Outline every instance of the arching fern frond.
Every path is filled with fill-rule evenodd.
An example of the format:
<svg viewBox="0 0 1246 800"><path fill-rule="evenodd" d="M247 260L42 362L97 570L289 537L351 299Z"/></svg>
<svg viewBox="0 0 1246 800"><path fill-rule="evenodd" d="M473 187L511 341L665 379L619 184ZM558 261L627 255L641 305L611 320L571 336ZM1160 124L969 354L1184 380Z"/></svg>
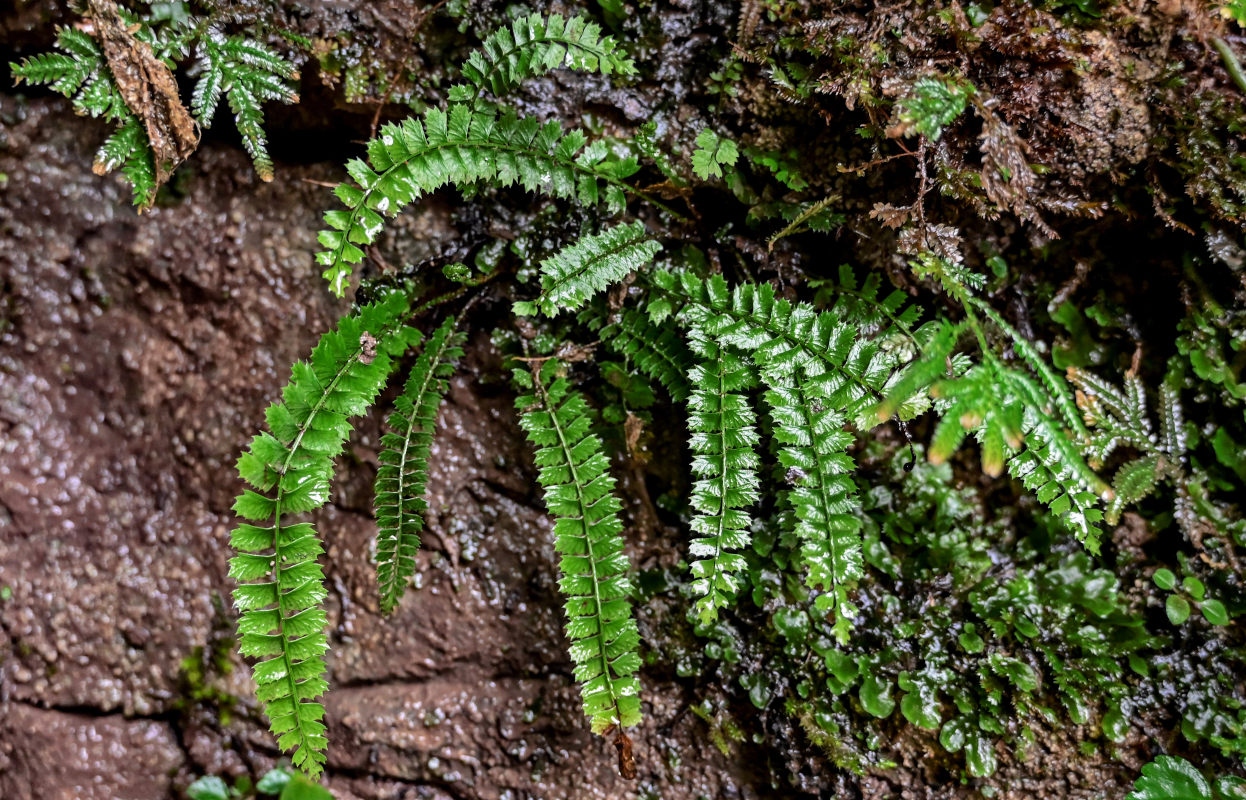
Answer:
<svg viewBox="0 0 1246 800"><path fill-rule="evenodd" d="M566 598L567 635L585 710L594 733L603 733L612 726L627 727L640 723L638 633L628 598L631 587L619 513L621 504L613 492L615 482L599 438L590 432L594 417L583 395L572 389L557 360L547 360L538 371L515 370L515 382L529 393L518 398L515 405L522 414L521 424L536 449L535 459L547 507L554 518L555 549L562 554L560 587Z"/></svg>
<svg viewBox="0 0 1246 800"><path fill-rule="evenodd" d="M393 368L393 357L404 351L419 333L401 323L409 305L405 297L397 294L342 320L338 328L323 335L308 362L296 362L282 398L266 410L269 432L258 434L238 461L239 474L253 487L238 497L233 510L246 521L233 531L230 543L238 554L230 561L230 576L239 582L233 597L241 615L238 624L241 654L258 659L253 668L258 698L263 704L281 749L291 751L294 764L314 776L322 770L326 745L323 708L316 700L327 688L323 655L326 648L323 574L316 558L324 551L310 522L291 523L288 517L317 509L328 500L333 461L352 429L347 419L368 409Z"/></svg>
<svg viewBox="0 0 1246 800"><path fill-rule="evenodd" d="M885 396L885 388L894 375L898 360L895 352L882 350L877 342L861 335L854 327L841 323L834 315L776 297L774 288L767 284L743 284L732 291L720 275L702 279L690 273L677 274L659 271L653 274L654 284L687 303L683 314L693 325L721 343L750 355L763 370L779 370L788 375L802 367L821 385L820 390L833 410L842 412L859 430L867 430L879 422L872 410Z"/></svg>
<svg viewBox="0 0 1246 800"><path fill-rule="evenodd" d="M568 246L541 263L542 291L536 301L515 303L514 309L516 314L531 315L539 311L552 318L561 310L576 310L595 294L651 261L662 245L647 233L643 222L619 225L594 235L587 236Z"/></svg>
<svg viewBox="0 0 1246 800"><path fill-rule="evenodd" d="M631 308L620 309L609 324L605 324L600 313L590 308L581 313L580 320L596 332L606 346L627 358L651 379L657 381L666 389L672 400L679 402L688 397L690 390L688 375L693 363L693 357L686 344L673 327L655 325L644 313Z"/></svg>
<svg viewBox="0 0 1246 800"><path fill-rule="evenodd" d="M456 318L448 318L432 335L412 369L401 394L395 400L395 410L387 420L388 432L382 436L379 468L376 476L374 505L377 524L377 574L382 614L390 614L401 599L407 581L413 575L427 503L425 499L427 468L437 415L447 388L447 379L453 372L455 361L462 357L462 334L455 332Z"/></svg>
<svg viewBox="0 0 1246 800"><path fill-rule="evenodd" d="M629 75L636 71L632 60L616 50L617 44L611 36L602 36L598 25L579 16L566 19L556 14L547 18L534 13L512 21L510 27L501 27L484 40L481 48L473 52L462 67L462 73L469 83L452 86L449 97L452 102L475 102L488 90L496 97L507 94L528 78L539 76L560 67L608 75L612 74Z"/></svg>
<svg viewBox="0 0 1246 800"><path fill-rule="evenodd" d="M693 456L691 470L696 478L690 503L695 511L691 526L694 537L690 544L692 587L695 597L694 608L702 624L717 619L717 610L732 604L741 585L738 575L747 565L740 552L751 542L749 507L758 501L758 437L755 414L745 392L757 383L753 368L694 329L690 338L701 361L689 373L688 381L692 388L688 401L689 446Z"/></svg>
<svg viewBox="0 0 1246 800"><path fill-rule="evenodd" d="M614 158L601 141L585 148L587 137L577 129L564 133L557 122L543 123L508 112L499 118L494 112L457 104L444 111L431 108L422 119L410 118L399 124L387 124L368 146L369 161L353 160L346 167L356 184L342 183L335 192L347 209L330 211L324 217L330 227L319 234L319 242L327 249L316 255L335 294L342 295L353 266L362 260L363 252L358 245L372 244L384 228L383 214L395 215L421 195L447 184L463 186L481 182L498 186L519 184L528 190L562 198L574 198L589 206L603 198L611 212L621 211L625 203L623 180L638 169L635 160Z"/></svg>

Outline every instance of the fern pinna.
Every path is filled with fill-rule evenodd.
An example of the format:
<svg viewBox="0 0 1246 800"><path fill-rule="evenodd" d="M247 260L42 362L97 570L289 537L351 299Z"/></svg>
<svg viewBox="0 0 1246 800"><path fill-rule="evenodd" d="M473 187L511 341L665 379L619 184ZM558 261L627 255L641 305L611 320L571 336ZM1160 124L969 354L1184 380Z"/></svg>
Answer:
<svg viewBox="0 0 1246 800"><path fill-rule="evenodd" d="M628 597L631 587L619 513L621 508L600 438L591 432L595 418L583 395L571 388L561 363L551 358L534 370L515 369L514 382L529 393L515 400L527 438L536 448L535 459L547 508L554 517L555 549L560 553L561 589L566 598L567 635L586 714L595 734L640 723L638 634Z"/></svg>
<svg viewBox="0 0 1246 800"><path fill-rule="evenodd" d="M405 295L397 294L342 320L336 330L324 334L308 362L296 362L282 402L271 404L266 414L269 432L257 435L238 463L239 473L252 487L239 497L233 509L247 522L236 527L230 542L238 554L230 562L230 576L239 583L233 595L241 615L238 625L241 654L259 659L253 670L258 695L282 750L293 750L293 763L314 775L323 768L326 743L322 706L315 701L327 688L323 655L326 649L323 573L316 559L323 551L314 527L308 522L290 523L289 517L314 510L328 502L334 460L351 430L349 418L363 413L373 402L394 366L393 357L406 350L419 333L403 323L409 304Z"/></svg>
<svg viewBox="0 0 1246 800"><path fill-rule="evenodd" d="M462 333L456 331L457 318L447 319L430 337L412 370L387 424L389 431L382 436L374 499L376 522L378 527L376 557L381 610L386 614L391 613L401 599L406 583L414 573L416 553L427 507L425 496L429 455L434 436L436 417L447 388L447 379L453 372L455 361L462 356Z"/></svg>

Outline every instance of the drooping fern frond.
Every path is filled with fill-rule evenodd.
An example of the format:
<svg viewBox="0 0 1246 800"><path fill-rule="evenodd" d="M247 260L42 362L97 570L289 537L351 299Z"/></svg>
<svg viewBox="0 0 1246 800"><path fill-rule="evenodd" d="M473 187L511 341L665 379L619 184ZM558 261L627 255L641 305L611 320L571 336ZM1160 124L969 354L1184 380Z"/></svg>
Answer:
<svg viewBox="0 0 1246 800"><path fill-rule="evenodd" d="M594 416L582 394L572 389L558 362L550 359L535 371L515 370L515 382L528 392L517 399L516 408L522 413L521 424L536 449L535 458L547 508L554 517L555 548L561 555L561 590L566 598L567 634L584 707L594 733L604 733L613 726L628 727L640 723L638 633L628 597L631 587L619 513L622 505L613 492L615 483L599 438L590 432Z"/></svg>
<svg viewBox="0 0 1246 800"><path fill-rule="evenodd" d="M687 403L694 483L691 501L695 513L691 525L694 536L690 544L692 588L695 597L694 608L702 624L717 619L717 609L731 605L741 585L738 575L747 565L740 552L749 545L751 517L746 509L758 501L758 466L756 416L745 393L756 384L755 372L741 359L694 329L690 338L700 361L689 373L688 382L692 388Z"/></svg>
<svg viewBox="0 0 1246 800"><path fill-rule="evenodd" d="M587 137L577 129L564 133L557 122L544 123L508 112L499 117L495 112L457 103L445 111L431 108L422 119L409 118L401 123L388 123L368 146L368 163L355 159L346 166L356 185L342 183L335 192L347 209L330 211L324 217L330 228L321 232L318 239L326 249L316 256L333 291L341 296L353 266L364 258L360 245L372 244L384 228L383 214L394 215L422 195L447 184L464 186L480 182L503 187L518 183L529 191L562 198L574 198L589 206L604 198L609 210L620 211L625 204L623 179L637 171L635 160L614 158L600 140L585 148Z"/></svg>
<svg viewBox="0 0 1246 800"><path fill-rule="evenodd" d="M620 309L614 317L614 321L607 324L599 313L590 308L581 313L580 320L596 332L606 346L627 358L651 379L658 382L666 389L672 400L682 402L690 393L688 375L693 363L693 357L684 341L672 326L657 326L643 312L630 308Z"/></svg>
<svg viewBox="0 0 1246 800"><path fill-rule="evenodd" d="M326 745L323 708L316 700L327 688L323 655L326 649L323 574L316 558L324 551L311 523L291 523L289 517L313 510L328 502L333 463L351 430L348 418L363 413L371 405L391 371L394 357L403 352L419 334L401 322L410 304L404 295L399 294L342 319L337 329L324 334L307 362L296 362L282 400L266 411L269 432L258 434L238 461L239 473L251 487L238 497L233 510L246 521L234 530L230 542L237 554L230 562L230 576L239 582L233 597L241 615L238 622L239 652L256 660L252 675L281 750L292 751L293 763L313 776L322 771Z"/></svg>
<svg viewBox="0 0 1246 800"><path fill-rule="evenodd" d="M382 436L374 503L378 531L376 559L381 611L386 615L394 611L415 568L415 556L420 544L419 534L424 528L425 497L428 461L438 412L447 388L447 379L453 372L455 360L462 357L463 334L455 332L456 318L448 318L431 336L411 371L402 393L395 400L395 410L387 421L388 432Z"/></svg>
<svg viewBox="0 0 1246 800"><path fill-rule="evenodd" d="M834 399L827 393L827 385L800 367L787 371L780 367L763 371L764 380L770 387L764 396L774 422L774 437L779 446L779 462L787 469L786 479L794 487L787 491L796 519L795 530L801 542L801 558L808 587L824 592L815 599L816 607L825 612L837 610L835 633L844 642L855 610L847 596L848 588L863 575L861 523L855 512L860 505L852 475L856 468L847 451L854 437L844 429L845 417L835 409Z"/></svg>
<svg viewBox="0 0 1246 800"><path fill-rule="evenodd" d="M199 124L205 128L210 126L222 93L226 96L245 148L252 158L257 173L264 182L273 179L273 164L267 150L262 104L267 101L297 104L299 96L289 81L297 77L297 72L291 63L267 46L242 35L226 35L216 27L208 26L198 46L198 60L195 66L199 74L192 96L191 108Z"/></svg>
<svg viewBox="0 0 1246 800"><path fill-rule="evenodd" d="M480 48L472 53L461 68L467 83L454 86L450 91L450 101L475 104L487 90L498 98L512 91L523 81L561 67L607 75L632 75L636 70L632 60L616 50L617 44L611 36L602 36L598 25L579 16L566 19L556 14L546 17L533 13L514 20L509 27L503 26L487 37Z"/></svg>
<svg viewBox="0 0 1246 800"><path fill-rule="evenodd" d="M595 294L651 261L662 245L647 233L643 222L618 225L599 234L587 236L566 247L541 263L542 291L536 301L515 303L514 310L519 315L531 315L539 311L552 318L561 310L577 310Z"/></svg>

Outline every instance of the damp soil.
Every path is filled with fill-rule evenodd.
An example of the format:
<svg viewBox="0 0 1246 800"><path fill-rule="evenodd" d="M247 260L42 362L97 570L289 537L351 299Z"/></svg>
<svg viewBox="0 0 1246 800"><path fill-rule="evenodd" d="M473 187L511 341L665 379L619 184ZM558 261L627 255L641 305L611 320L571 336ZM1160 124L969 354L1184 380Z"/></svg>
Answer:
<svg viewBox="0 0 1246 800"><path fill-rule="evenodd" d="M19 800L178 798L199 774L258 777L279 760L231 641L227 544L237 486L233 463L297 360L349 305L328 295L313 261L321 211L370 124L376 104L343 99L340 83L307 65L302 105L270 113L277 180L261 183L228 130L211 132L149 213L135 214L125 185L89 171L105 126L73 115L62 99L0 84L0 722L0 798ZM315 517L326 543L331 639L327 782L338 798L746 798L804 796L943 798L978 795L938 763L935 744L904 728L891 744L894 769L858 775L836 768L778 708L757 719L742 689L682 675L660 645L651 652L643 677L646 722L635 733L638 780L620 779L609 743L587 732L564 649L552 544L498 354L488 334L505 318L505 304L484 301L472 311L473 337L440 416L430 469L430 516L416 586L392 617L380 617L370 564L371 492L380 432L377 416L362 422L339 464L333 501ZM737 8L690 1L661 4L661 35L644 40L636 57L657 65L632 89L553 74L517 100L531 112L626 130L660 112L672 136L703 124L705 67L737 38ZM435 68L470 44L453 23L437 19L424 26L406 2L278 3L285 25L374 60L377 73ZM1079 189L1146 156L1148 109L1122 83L1110 40L1090 37L1103 56L1066 117L1101 132L1100 117L1116 119L1120 136L1077 139L1061 186ZM1121 797L1137 763L1082 757L1076 741L1056 738L1025 763L1003 756L995 797ZM381 249L382 261L411 265L457 252L468 225L506 226L457 211L458 197L435 196L408 212ZM641 471L622 475L641 569L669 568L681 558L682 534L654 516ZM56 3L20 3L2 16L5 61L46 46L65 13ZM721 690L745 727L765 732L722 753L690 707ZM880 269L894 269L886 235L870 233L836 244L836 255ZM1071 264L1101 231L1080 218L1063 227ZM640 625L661 644L677 605L669 602L644 611ZM887 173L845 190L865 215L867 198L897 182ZM1022 234L1016 218L977 232L1003 243ZM1121 237L1156 224L1117 219L1104 235ZM800 256L782 250L766 269L802 268ZM1053 69L1034 53L1007 54L1046 74ZM436 80L417 81L397 91L438 90ZM726 109L745 119L748 93ZM712 197L703 207L706 231L715 220ZM1043 98L1008 98L1010 110Z"/></svg>

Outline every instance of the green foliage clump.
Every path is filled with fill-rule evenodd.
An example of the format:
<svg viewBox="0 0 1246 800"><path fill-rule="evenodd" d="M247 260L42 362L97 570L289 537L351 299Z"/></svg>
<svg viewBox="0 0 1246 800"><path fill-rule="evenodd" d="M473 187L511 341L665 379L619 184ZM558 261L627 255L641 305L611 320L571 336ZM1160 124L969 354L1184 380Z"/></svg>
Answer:
<svg viewBox="0 0 1246 800"><path fill-rule="evenodd" d="M226 33L213 15L193 16L169 23L154 13L139 17L119 9L122 21L130 26L135 42L148 49L170 72L194 56L191 70L196 76L189 107L200 128L210 127L222 97L226 98L242 140L262 181L272 181L273 169L263 125L263 102L298 103L298 94L292 82L298 77L293 63L272 48L246 33ZM56 52L36 55L9 65L15 81L45 86L71 99L75 112L115 123L117 129L103 143L95 156L94 171L101 176L119 168L133 191L134 204L142 211L155 203L161 172L142 119L143 109L130 109L99 43L87 31L67 27L58 31Z"/></svg>
<svg viewBox="0 0 1246 800"><path fill-rule="evenodd" d="M696 631L711 641L694 663L741 687L759 709L776 699L844 764L870 764L884 731L902 722L931 731L973 778L993 773L1003 748L1020 749L1069 721L1119 743L1150 700L1141 680L1173 637L1141 616L1121 579L1098 562L1105 519L1114 526L1128 509L1171 493L1182 529L1227 528L1238 512L1210 497L1222 474L1200 468L1180 405L1193 380L1181 364L1161 386L1159 436L1152 436L1141 383L1127 373L1124 390L1078 366L1066 378L1051 368L1042 343L1022 334L996 307L995 285L952 252L914 251L903 279L914 293L943 294L925 304L843 267L834 281L770 283L688 244L662 247L683 217L629 183L648 159L669 195L685 199L695 181L720 177L752 222L783 219L767 253L835 225L834 198L803 195L804 175L783 151L745 149L751 172L731 138L706 129L698 136L689 176L660 150L654 125L616 143L506 109L499 95L560 65L627 77L635 70L611 40L583 21L523 17L486 39L446 106L383 128L334 192L344 207L327 212L318 260L333 292L341 296L388 220L423 195L450 184L479 198L513 185L549 199L542 220L578 206L563 234L525 238L508 249L524 261L511 294L515 333L507 336L522 413L560 559L569 651L593 732L618 735L640 721L640 633L611 456L633 457L662 390L686 412L691 492L664 495L662 512L684 516L690 529L685 593ZM323 594L314 529L281 519L325 503L333 462L354 416L367 410L394 364L415 342L408 320L466 296L505 267L480 276L457 262L441 272L453 290L426 300L410 286L349 318L301 366L239 470L258 491L244 493L236 509L253 522L234 534L242 651L261 658L255 673L280 745L311 773L323 765ZM382 610L393 611L414 568L434 421L460 342L455 330L465 312L444 321L416 361L386 435L377 484L378 566ZM922 91L911 124L931 139L968 107L974 88L948 81ZM1024 488L1042 505L989 513L985 493L955 484L949 463L970 438L978 443L983 486L1011 496ZM1190 710L1220 699L1226 712L1186 736L1234 752L1246 713L1232 686L1190 697ZM1200 606L1203 621L1221 627L1243 610L1227 580L1182 584L1178 601ZM1214 323L1189 332L1190 373L1233 394L1235 363L1191 337L1224 338ZM892 420L907 438L911 422L928 441L921 466L884 446ZM589 402L594 372L576 365L595 361L606 399L600 414ZM628 211L629 196L646 202L639 219L603 223ZM1188 612L1177 635L1200 635L1206 628ZM766 635L741 634L741 624L760 620ZM623 436L594 432L603 418ZM1096 471L1118 465L1112 486ZM365 295L395 281L368 282Z"/></svg>

